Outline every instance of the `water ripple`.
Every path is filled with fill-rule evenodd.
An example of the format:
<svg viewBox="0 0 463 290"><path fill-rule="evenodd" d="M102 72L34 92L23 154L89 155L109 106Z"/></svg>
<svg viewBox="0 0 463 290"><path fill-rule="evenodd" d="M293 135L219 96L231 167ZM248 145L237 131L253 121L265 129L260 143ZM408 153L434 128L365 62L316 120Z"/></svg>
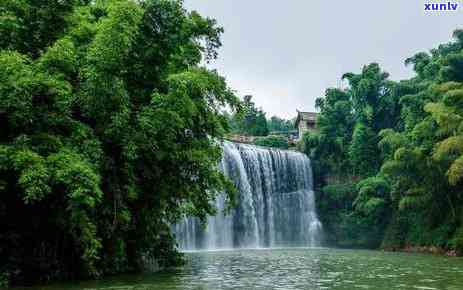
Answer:
<svg viewBox="0 0 463 290"><path fill-rule="evenodd" d="M170 272L144 276L126 276L95 282L80 283L76 285L59 285L50 287L34 288L34 290L161 290L246 290L251 289L274 290L286 290L299 289L306 290L337 289L341 290L364 289L386 290L395 289L420 289L424 290L445 289L463 289L463 259L413 254L389 253L380 252L325 249L300 249L246 250L187 253L189 262L186 267Z"/></svg>

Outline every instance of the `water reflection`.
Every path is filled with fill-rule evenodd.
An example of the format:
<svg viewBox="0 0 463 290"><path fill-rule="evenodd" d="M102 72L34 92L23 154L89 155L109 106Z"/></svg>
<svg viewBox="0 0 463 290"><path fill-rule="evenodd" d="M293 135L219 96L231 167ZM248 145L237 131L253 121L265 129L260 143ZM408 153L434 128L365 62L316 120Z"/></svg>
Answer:
<svg viewBox="0 0 463 290"><path fill-rule="evenodd" d="M463 289L463 259L432 256L381 252L323 249L274 249L272 250L253 250L188 253L189 264L185 267L171 272L145 276L134 276L120 277L94 282L83 282L76 285L59 285L52 287L32 288L43 290L55 290L59 289L78 290L189 290L252 289L276 290L281 289L347 289Z"/></svg>

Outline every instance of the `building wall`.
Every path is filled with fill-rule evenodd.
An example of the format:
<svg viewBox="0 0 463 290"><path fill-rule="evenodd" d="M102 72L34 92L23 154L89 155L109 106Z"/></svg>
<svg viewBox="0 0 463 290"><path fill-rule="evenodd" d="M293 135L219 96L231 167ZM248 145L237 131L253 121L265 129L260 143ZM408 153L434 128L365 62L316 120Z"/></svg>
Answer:
<svg viewBox="0 0 463 290"><path fill-rule="evenodd" d="M314 122L310 122L310 121L305 120L300 122L299 121L298 134L298 139L301 140L304 134L309 131L315 131L316 129L316 125Z"/></svg>
<svg viewBox="0 0 463 290"><path fill-rule="evenodd" d="M301 121L300 123L299 121L299 125L298 132L299 130L299 135L298 139L301 140L302 140L302 138L305 132L307 132L309 128L307 122L305 121Z"/></svg>
<svg viewBox="0 0 463 290"><path fill-rule="evenodd" d="M298 140L301 140L305 133L309 131L317 131L317 127L316 125L318 113L312 112L302 112L298 111L298 115L296 123L298 128Z"/></svg>

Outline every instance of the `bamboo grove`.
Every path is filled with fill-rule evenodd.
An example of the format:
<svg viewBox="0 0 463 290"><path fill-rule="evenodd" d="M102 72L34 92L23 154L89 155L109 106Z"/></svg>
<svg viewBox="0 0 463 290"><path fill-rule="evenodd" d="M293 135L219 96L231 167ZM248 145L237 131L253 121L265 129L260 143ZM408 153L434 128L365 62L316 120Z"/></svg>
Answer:
<svg viewBox="0 0 463 290"><path fill-rule="evenodd" d="M416 76L406 80L394 81L375 63L367 65L358 73L347 73L342 76L347 88L328 88L324 97L317 99L316 105L320 109L319 132L305 136L304 149L314 160L319 188L319 209L328 233L328 242L339 246L396 249L419 247L434 247L460 255L463 251L463 50L463 31L457 29L454 33L454 40L428 52L421 52L405 60L405 64L413 67Z"/></svg>

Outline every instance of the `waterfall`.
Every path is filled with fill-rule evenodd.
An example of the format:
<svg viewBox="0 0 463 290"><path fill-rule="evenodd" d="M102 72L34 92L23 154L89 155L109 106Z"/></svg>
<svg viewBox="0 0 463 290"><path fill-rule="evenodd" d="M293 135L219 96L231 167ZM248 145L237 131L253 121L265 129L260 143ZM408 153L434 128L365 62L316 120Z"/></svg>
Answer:
<svg viewBox="0 0 463 290"><path fill-rule="evenodd" d="M308 157L301 153L285 150L270 149L249 145L224 142L223 147L223 157L219 167L224 173L235 185L238 191L237 196L237 206L225 215L226 202L224 194L219 194L216 200L215 205L218 211L218 215L209 217L206 228L202 227L196 218L185 217L183 221L173 227L180 250L247 248L300 246L318 246L320 237L321 225L316 214L311 165Z"/></svg>

